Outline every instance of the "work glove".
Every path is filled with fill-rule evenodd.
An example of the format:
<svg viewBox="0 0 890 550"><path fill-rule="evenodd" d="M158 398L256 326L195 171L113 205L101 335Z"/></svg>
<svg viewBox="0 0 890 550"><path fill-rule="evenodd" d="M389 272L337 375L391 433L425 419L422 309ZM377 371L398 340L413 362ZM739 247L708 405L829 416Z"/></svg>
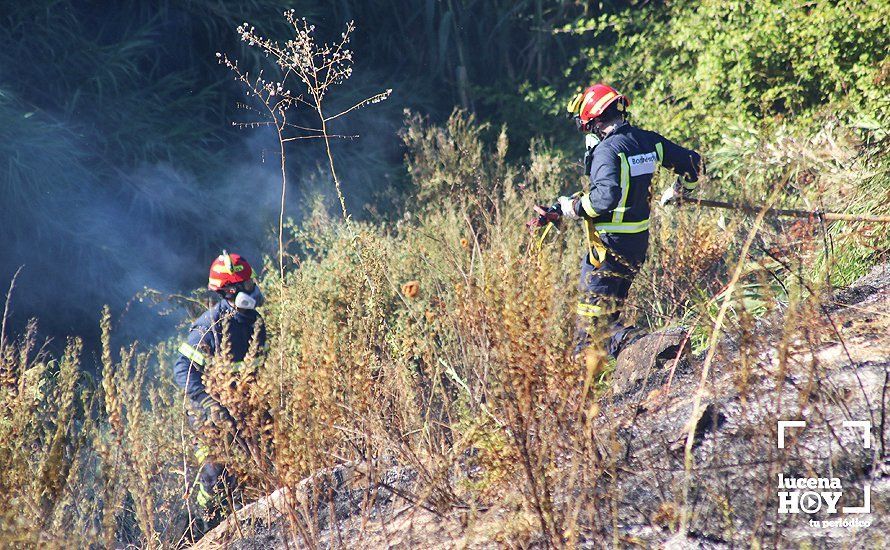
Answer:
<svg viewBox="0 0 890 550"><path fill-rule="evenodd" d="M679 195L673 186L666 189L661 196L659 203L662 207L677 200Z"/></svg>
<svg viewBox="0 0 890 550"><path fill-rule="evenodd" d="M559 207L563 217L567 219L578 220L579 216L576 210L576 203L579 199L576 197L561 196L558 200Z"/></svg>
<svg viewBox="0 0 890 550"><path fill-rule="evenodd" d="M534 205L534 211L536 212L537 216L526 223L526 225L530 233L534 233L536 229L543 227L550 223L557 224L562 216L558 204L549 207L538 205Z"/></svg>
<svg viewBox="0 0 890 550"><path fill-rule="evenodd" d="M670 203L676 202L680 202L683 200L691 198L691 191L684 186L681 177L678 177L672 186L665 190L659 201L660 205L664 206Z"/></svg>

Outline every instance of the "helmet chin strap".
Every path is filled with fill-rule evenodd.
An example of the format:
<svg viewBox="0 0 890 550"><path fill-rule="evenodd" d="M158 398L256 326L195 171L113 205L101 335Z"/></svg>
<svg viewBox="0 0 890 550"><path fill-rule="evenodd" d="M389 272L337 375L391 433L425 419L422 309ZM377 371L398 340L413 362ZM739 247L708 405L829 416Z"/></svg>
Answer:
<svg viewBox="0 0 890 550"><path fill-rule="evenodd" d="M602 123L595 122L592 126L593 133L601 140L605 139L609 134L611 134L620 123L621 122L617 121L611 123L607 125L603 125Z"/></svg>

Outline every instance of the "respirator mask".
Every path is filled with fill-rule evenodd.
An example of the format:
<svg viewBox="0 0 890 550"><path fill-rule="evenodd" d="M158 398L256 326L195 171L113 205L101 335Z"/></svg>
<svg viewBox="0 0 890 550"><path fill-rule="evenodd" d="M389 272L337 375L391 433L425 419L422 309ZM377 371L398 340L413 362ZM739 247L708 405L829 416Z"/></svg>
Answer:
<svg viewBox="0 0 890 550"><path fill-rule="evenodd" d="M264 297L258 285L252 280L250 280L238 285L229 292L226 297L234 302L234 306L239 309L248 310L253 310L263 305L264 301Z"/></svg>
<svg viewBox="0 0 890 550"><path fill-rule="evenodd" d="M585 144L586 148L584 158L584 172L585 176L590 176L593 157L593 152L595 148L601 141L601 137L596 133L594 121L582 121L579 115L573 117L577 130L585 135Z"/></svg>
<svg viewBox="0 0 890 550"><path fill-rule="evenodd" d="M593 133L589 133L585 135L585 142L586 148L584 158L584 172L585 176L590 176L592 167L593 155L594 150L601 140Z"/></svg>

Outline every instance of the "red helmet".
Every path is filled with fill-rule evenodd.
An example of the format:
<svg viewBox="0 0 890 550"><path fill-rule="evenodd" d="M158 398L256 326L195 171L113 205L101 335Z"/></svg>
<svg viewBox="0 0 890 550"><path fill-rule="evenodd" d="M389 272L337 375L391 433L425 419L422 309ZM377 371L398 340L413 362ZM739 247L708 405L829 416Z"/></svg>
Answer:
<svg viewBox="0 0 890 550"><path fill-rule="evenodd" d="M599 83L588 88L576 99L577 103L577 113L581 121L585 123L590 121L602 115L611 104L618 101L618 111L625 111L630 104L629 99L613 88L605 84Z"/></svg>
<svg viewBox="0 0 890 550"><path fill-rule="evenodd" d="M248 262L238 254L230 254L225 251L213 261L210 267L208 288L213 291L220 291L229 286L236 285L250 281L252 274L252 269Z"/></svg>

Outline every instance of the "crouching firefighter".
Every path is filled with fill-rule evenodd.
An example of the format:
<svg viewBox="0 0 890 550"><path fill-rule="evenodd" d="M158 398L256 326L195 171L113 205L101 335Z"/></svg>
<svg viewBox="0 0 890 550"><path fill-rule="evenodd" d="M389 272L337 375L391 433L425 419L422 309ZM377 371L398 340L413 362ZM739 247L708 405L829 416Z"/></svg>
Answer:
<svg viewBox="0 0 890 550"><path fill-rule="evenodd" d="M224 252L211 263L208 287L222 298L191 325L186 340L178 349L180 355L173 368L175 382L189 398L197 418L191 417L203 426L209 423L238 437L236 424L228 409L208 393L203 376L205 368L216 359L221 359L223 364L236 369L252 350L264 351L266 334L261 317L256 310L263 302L263 296L253 277L253 270L247 261L239 255ZM211 446L201 441L197 448L197 457L200 468L191 490L208 517L219 516L225 508L226 496L235 486L235 481L224 465L215 463L210 455Z"/></svg>
<svg viewBox="0 0 890 550"><path fill-rule="evenodd" d="M560 218L584 221L588 247L581 262L580 297L577 307L576 357L592 343L601 344L608 356L617 357L621 349L643 334L639 329L618 322L633 279L645 260L648 249L651 185L658 164L667 167L679 175L676 183L662 196L662 204L680 196L687 197L693 191L701 169L701 157L697 152L683 148L655 132L640 129L626 122L629 99L606 84L597 84L588 88L571 101L568 108L579 130L586 134L585 175L590 177L590 191L559 197L558 202L548 210L538 207L540 224ZM593 335L602 336L602 341L591 342Z"/></svg>

